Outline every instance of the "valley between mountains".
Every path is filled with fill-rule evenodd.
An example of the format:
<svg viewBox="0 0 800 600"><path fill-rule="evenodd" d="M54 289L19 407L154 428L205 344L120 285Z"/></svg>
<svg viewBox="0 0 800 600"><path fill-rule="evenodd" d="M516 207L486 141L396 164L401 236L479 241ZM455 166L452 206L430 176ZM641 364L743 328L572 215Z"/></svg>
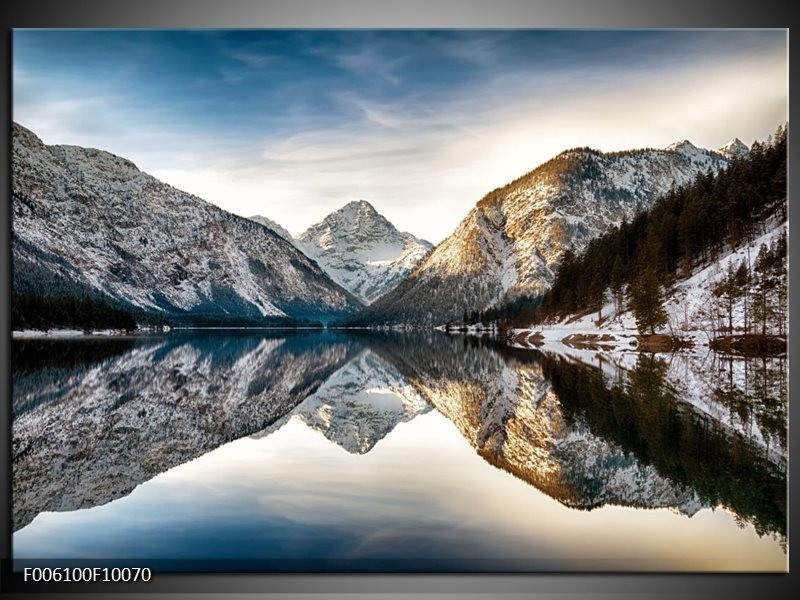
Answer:
<svg viewBox="0 0 800 600"><path fill-rule="evenodd" d="M712 177L747 158L751 150L737 139L716 150L701 149L685 140L663 148L604 153L586 147L567 150L505 186L489 192L472 207L465 198L465 216L454 232L437 246L397 229L367 200L350 201L296 236L271 218L266 204L264 214L243 218L161 182L138 169L131 161L100 150L71 146L47 146L32 132L15 122L13 129L13 281L15 330L91 329L179 326L273 326L438 327L475 324L498 307L523 307L549 291L565 254L577 255L594 240L651 208L658 198L701 177ZM764 216L778 232L785 222L773 214Z"/></svg>

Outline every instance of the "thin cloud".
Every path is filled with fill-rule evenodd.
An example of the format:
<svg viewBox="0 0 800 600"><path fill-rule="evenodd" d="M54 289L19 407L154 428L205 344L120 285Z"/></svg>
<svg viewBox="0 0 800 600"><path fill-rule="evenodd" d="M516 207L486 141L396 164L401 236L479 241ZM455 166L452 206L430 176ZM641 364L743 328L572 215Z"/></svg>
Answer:
<svg viewBox="0 0 800 600"><path fill-rule="evenodd" d="M450 127L443 128L436 115L397 106L403 125L398 135L387 135L385 126L364 114L360 120L340 129L306 132L265 148L264 189L269 189L270 174L292 191L288 211L277 194L272 195L269 215L296 232L352 199L366 197L402 228L437 242L446 236L484 193L513 179L566 148L587 144L605 150L664 145L689 136L698 144L715 148L732 137L764 137L785 115L785 91L776 85L782 80L783 67L754 59L749 65L736 61L711 76L701 69L684 70L615 88L593 89L592 93L570 98L544 97L529 103L521 85L513 101L499 102L503 92L487 92L442 108ZM299 214L296 210L298 198L312 199ZM249 215L255 207L240 211Z"/></svg>
<svg viewBox="0 0 800 600"><path fill-rule="evenodd" d="M242 51L235 51L228 54L230 57L244 64L252 69L262 69L276 61L276 57L271 55Z"/></svg>
<svg viewBox="0 0 800 600"><path fill-rule="evenodd" d="M289 54L276 58L275 49L240 44L230 48L222 36L213 39L217 54L207 57L215 66L186 75L193 82L202 81L203 93L172 100L182 87L162 73L163 84L133 78L128 86L111 85L82 73L14 59L14 118L50 143L70 143L104 148L128 158L153 175L243 216L264 214L296 234L350 200L365 198L400 228L436 243L448 235L481 197L569 147L590 145L604 151L663 145L688 137L698 145L715 148L736 135L747 142L764 138L787 118L786 51L773 41L758 46L756 35L737 53L728 42L721 52L709 36L676 51L651 38L616 49L589 63L592 47L582 47L576 59L569 47L538 55L514 54L519 32L459 32L440 35L427 32L394 32L352 36L309 32L280 39ZM269 70L291 64L272 79ZM638 46L642 55L627 55ZM142 65L128 72L147 71Z"/></svg>

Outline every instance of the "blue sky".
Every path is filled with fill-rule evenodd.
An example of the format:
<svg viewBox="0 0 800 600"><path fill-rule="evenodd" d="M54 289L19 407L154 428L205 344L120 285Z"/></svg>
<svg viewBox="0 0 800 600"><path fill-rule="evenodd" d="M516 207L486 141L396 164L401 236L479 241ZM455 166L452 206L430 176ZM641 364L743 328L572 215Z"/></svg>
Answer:
<svg viewBox="0 0 800 600"><path fill-rule="evenodd" d="M13 118L48 142L98 147L124 156L155 176L241 215L264 214L296 233L352 199L367 199L400 228L436 243L446 236L486 192L519 176L568 147L589 145L605 151L647 146L661 147L684 137L703 147L716 147L737 136L748 143L765 137L788 118L787 35L780 30L586 31L245 30L160 31L154 30L16 30L13 35Z"/></svg>

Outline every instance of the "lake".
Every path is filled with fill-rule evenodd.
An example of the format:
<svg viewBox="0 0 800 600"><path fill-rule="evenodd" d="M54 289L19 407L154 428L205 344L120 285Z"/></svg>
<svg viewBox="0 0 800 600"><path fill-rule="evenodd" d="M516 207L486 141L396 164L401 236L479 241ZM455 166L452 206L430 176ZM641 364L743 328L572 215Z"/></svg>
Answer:
<svg viewBox="0 0 800 600"><path fill-rule="evenodd" d="M493 340L433 333L393 334L343 332L224 330L130 337L12 340L13 408L13 555L17 568L27 564L132 564L157 570L272 571L783 571L787 570L786 359L742 359L713 355L598 354L582 351L513 349Z"/></svg>

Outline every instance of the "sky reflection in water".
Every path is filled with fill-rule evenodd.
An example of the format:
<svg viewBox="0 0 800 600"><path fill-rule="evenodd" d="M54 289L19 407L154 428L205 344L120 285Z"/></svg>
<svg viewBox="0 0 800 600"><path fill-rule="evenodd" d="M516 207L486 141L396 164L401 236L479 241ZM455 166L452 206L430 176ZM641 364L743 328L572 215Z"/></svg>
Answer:
<svg viewBox="0 0 800 600"><path fill-rule="evenodd" d="M15 556L177 558L402 558L524 559L533 568L556 569L783 570L787 558L772 540L757 537L751 526L739 531L732 516L724 510L702 510L690 518L665 509L643 510L610 506L588 512L569 509L525 483L483 461L443 416L433 411L397 428L365 456L348 454L294 417L279 431L263 439L242 438L140 485L131 495L103 506L66 513L43 513L14 537Z"/></svg>

